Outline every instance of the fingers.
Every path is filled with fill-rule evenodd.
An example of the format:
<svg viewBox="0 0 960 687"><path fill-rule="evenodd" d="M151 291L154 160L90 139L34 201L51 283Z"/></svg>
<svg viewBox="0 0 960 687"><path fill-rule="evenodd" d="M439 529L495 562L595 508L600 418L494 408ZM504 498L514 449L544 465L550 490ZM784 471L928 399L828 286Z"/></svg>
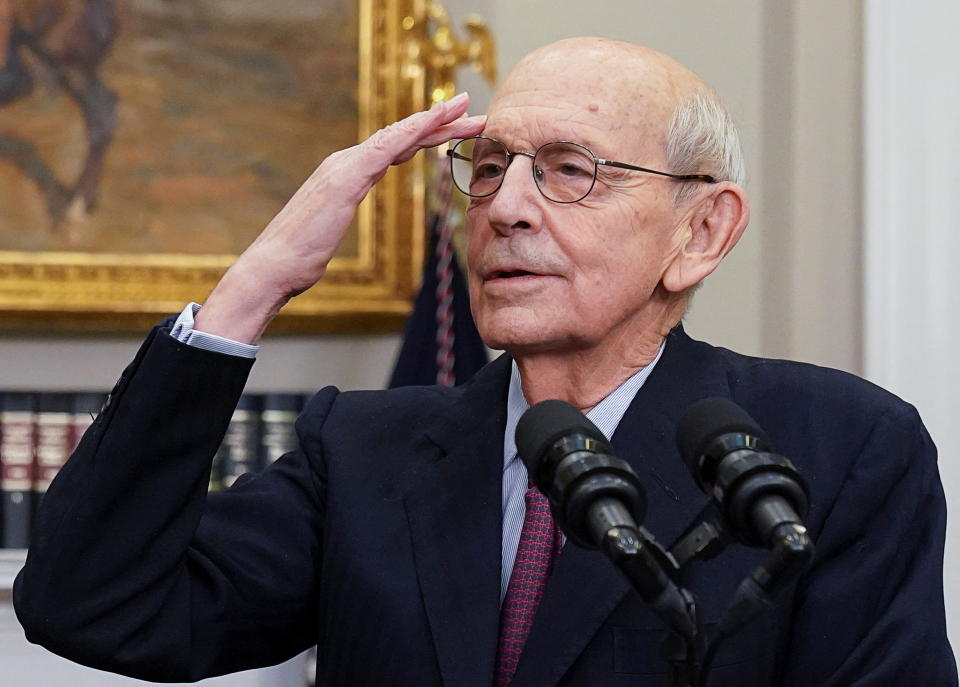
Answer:
<svg viewBox="0 0 960 687"><path fill-rule="evenodd" d="M414 145L396 157L393 164L400 164L412 158L419 150L439 145L453 139L464 138L475 136L482 132L486 123L486 117L482 115L463 117L448 124L441 126L426 135Z"/></svg>
<svg viewBox="0 0 960 687"><path fill-rule="evenodd" d="M257 283L256 296L263 296L263 303L249 311L257 316L245 325L243 337L258 337L266 323L290 297L308 288L322 277L353 218L358 206L369 190L386 172L390 165L408 159L423 147L434 146L450 139L472 136L482 132L486 117L466 116L470 98L464 93L425 111L418 112L379 131L362 143L331 154L321 163L227 274L244 275L239 283ZM222 303L232 303L229 294L242 292L228 283ZM266 273L262 268L264 264L270 266ZM248 340L236 335L236 340Z"/></svg>
<svg viewBox="0 0 960 687"><path fill-rule="evenodd" d="M430 113L437 113L440 118L439 124L443 124L451 122L459 118L466 113L469 103L469 96L467 92L462 92L447 101L441 101L437 103L425 112Z"/></svg>
<svg viewBox="0 0 960 687"><path fill-rule="evenodd" d="M481 117L464 117L470 100L468 94L462 93L447 101L438 102L431 109L415 113L378 131L365 141L360 147L372 168L383 168L407 160L417 149L436 145L452 138L471 136L482 130L485 120Z"/></svg>
<svg viewBox="0 0 960 687"><path fill-rule="evenodd" d="M463 117L441 126L424 136L418 143L420 147L432 147L453 139L465 138L479 135L483 130L486 124L486 115L476 115L474 116Z"/></svg>

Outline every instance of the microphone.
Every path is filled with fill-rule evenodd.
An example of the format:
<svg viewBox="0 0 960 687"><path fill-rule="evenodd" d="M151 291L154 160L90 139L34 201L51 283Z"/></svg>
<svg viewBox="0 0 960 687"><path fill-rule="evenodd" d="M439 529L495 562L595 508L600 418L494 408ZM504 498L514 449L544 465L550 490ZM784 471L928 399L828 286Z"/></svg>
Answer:
<svg viewBox="0 0 960 687"><path fill-rule="evenodd" d="M684 640L690 660L695 660L698 631L694 599L673 580L679 568L673 555L663 549L641 525L646 513L646 494L642 484L628 463L612 454L609 444L600 430L576 408L562 401L548 400L531 406L520 419L515 435L518 452L535 484L549 499L558 524L572 541L585 548L600 549L628 578L642 599Z"/></svg>
<svg viewBox="0 0 960 687"><path fill-rule="evenodd" d="M803 518L807 514L809 494L807 485L791 462L784 457L775 453L767 436L747 412L731 401L721 398L707 398L693 404L685 412L678 424L676 442L681 455L699 487L714 499L737 538L749 546L773 548L781 543L784 537L796 537L798 527L804 535Z"/></svg>
<svg viewBox="0 0 960 687"><path fill-rule="evenodd" d="M649 532L640 525L646 515L647 503L646 491L630 464L614 455L602 432L578 410L568 403L550 400L531 406L520 419L516 432L517 450L535 484L548 498L558 525L573 542L589 549L599 549L627 576L642 599L681 636L691 640L697 635L693 599L687 591L677 586L674 576L679 570L676 559L659 544Z"/></svg>
<svg viewBox="0 0 960 687"><path fill-rule="evenodd" d="M517 426L515 436L519 456L526 466L532 480L554 505L554 514L559 525L573 541L586 548L598 548L605 539L619 528L635 531L646 515L646 497L644 488L628 463L613 455L607 440L600 430L575 407L560 400L547 400L534 405L523 414Z"/></svg>
<svg viewBox="0 0 960 687"><path fill-rule="evenodd" d="M702 675L706 675L721 644L774 604L775 600L803 573L814 555L814 546L802 521L808 509L808 488L790 460L773 452L770 440L749 414L733 402L720 398L708 398L695 403L686 410L678 425L676 439L682 457L700 488L713 498L733 535L746 545L767 548L768 552L759 566L741 582L733 598L714 629L702 663Z"/></svg>

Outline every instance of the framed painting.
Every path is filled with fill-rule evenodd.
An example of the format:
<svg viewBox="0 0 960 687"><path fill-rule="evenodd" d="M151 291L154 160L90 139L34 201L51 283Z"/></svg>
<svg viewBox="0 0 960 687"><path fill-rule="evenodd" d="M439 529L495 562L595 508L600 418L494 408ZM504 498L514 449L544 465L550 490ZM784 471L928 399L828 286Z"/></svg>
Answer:
<svg viewBox="0 0 960 687"><path fill-rule="evenodd" d="M428 97L427 71L419 61L422 3L418 0L153 0L0 0L0 329L11 330L127 331L144 328L192 300L201 302L223 272L326 155L425 105ZM351 230L322 283L291 301L270 329L275 332L368 331L395 328L406 314L419 279L424 243L424 163L422 155L388 173L364 202Z"/></svg>

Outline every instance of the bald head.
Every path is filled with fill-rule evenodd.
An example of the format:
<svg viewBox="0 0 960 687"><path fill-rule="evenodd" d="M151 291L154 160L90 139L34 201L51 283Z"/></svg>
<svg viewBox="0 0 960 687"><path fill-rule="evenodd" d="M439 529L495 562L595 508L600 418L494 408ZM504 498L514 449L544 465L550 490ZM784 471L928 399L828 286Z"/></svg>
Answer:
<svg viewBox="0 0 960 687"><path fill-rule="evenodd" d="M661 144L665 139L667 127L679 103L699 91L708 91L709 87L695 74L675 60L650 48L610 39L581 37L562 40L534 51L518 63L498 89L491 110L495 110L502 101L510 102L531 92L562 93L580 101L586 113L596 114L644 132L648 135L658 131Z"/></svg>
<svg viewBox="0 0 960 687"><path fill-rule="evenodd" d="M579 37L558 41L533 51L518 63L499 87L488 112L494 125L489 131L494 132L500 116L515 117L520 108L540 108L540 120L548 120L551 105L569 107L564 116L572 126L602 129L615 138L620 159L627 155L650 166L662 162L667 171L678 173L706 173L742 184L744 174L738 134L730 117L712 88L692 71L671 57L647 47L605 38ZM677 187L678 195L694 189L690 185Z"/></svg>

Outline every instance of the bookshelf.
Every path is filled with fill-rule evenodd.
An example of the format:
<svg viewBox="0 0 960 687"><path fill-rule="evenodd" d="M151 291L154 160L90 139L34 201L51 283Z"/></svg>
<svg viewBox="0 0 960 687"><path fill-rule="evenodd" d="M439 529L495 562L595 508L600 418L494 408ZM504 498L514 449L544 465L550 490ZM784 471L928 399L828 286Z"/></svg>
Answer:
<svg viewBox="0 0 960 687"><path fill-rule="evenodd" d="M50 392L0 389L0 593L11 588L13 578L22 566L37 510L50 484L93 421L108 396L104 391ZM295 422L307 398L303 393L244 393L233 415L221 446L213 458L210 491L228 489L240 475L261 470L285 453L296 448Z"/></svg>

